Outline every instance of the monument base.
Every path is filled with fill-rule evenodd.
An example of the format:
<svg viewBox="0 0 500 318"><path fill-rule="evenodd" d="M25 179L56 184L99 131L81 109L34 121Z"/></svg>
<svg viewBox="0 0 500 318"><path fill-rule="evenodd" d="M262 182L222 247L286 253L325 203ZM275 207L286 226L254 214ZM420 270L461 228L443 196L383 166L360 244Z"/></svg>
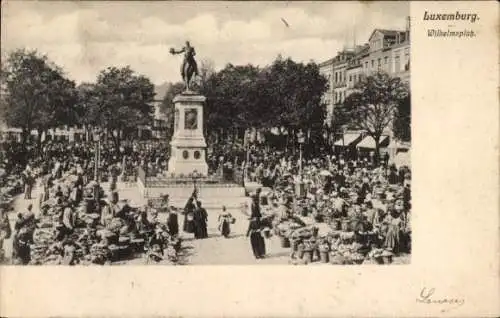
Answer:
<svg viewBox="0 0 500 318"><path fill-rule="evenodd" d="M204 96L198 95L191 93L183 93L175 97L173 101L175 105L175 126L174 133L171 144L171 156L168 163L168 174L179 177L191 175L194 172L203 176L208 176L208 166L205 159L207 146L203 132L203 105L206 99Z"/></svg>
<svg viewBox="0 0 500 318"><path fill-rule="evenodd" d="M169 174L173 174L176 176L182 176L182 175L187 177L195 171L203 176L208 176L208 167L207 163L203 160L186 160L181 158L179 161L177 157L171 157L168 163L168 170ZM191 154L191 155L200 150L195 148L196 149L182 148L178 148L174 151L184 153L184 151Z"/></svg>

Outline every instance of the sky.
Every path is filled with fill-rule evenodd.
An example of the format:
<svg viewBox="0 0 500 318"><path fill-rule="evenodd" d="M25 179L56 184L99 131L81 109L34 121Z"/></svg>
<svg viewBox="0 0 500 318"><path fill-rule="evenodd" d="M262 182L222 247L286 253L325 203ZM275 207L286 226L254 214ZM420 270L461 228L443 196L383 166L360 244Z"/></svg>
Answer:
<svg viewBox="0 0 500 318"><path fill-rule="evenodd" d="M169 54L169 48L180 48L187 39L196 50L198 63L204 60L209 61L219 70L229 63L234 65L251 64L264 66L272 62L278 54L302 62L314 61L319 63L332 57L347 44L364 44L374 28L395 29L405 29L405 19L409 14L409 4L403 1L377 2L188 2L56 2L12 1L2 1L1 20L1 51L3 56L11 50L19 48L36 49L64 69L68 76L78 83L94 81L99 71L109 66L130 66L136 72L147 76L157 85L166 82L175 82L180 80L179 70L182 57Z"/></svg>

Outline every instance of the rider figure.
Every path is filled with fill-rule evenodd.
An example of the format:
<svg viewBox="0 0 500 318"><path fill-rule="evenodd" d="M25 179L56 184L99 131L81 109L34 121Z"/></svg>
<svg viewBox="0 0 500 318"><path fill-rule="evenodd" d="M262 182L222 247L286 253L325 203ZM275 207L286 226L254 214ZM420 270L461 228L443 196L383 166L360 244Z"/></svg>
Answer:
<svg viewBox="0 0 500 318"><path fill-rule="evenodd" d="M173 48L169 51L173 54L179 54L184 53L184 57L183 62L181 66L181 74L183 77L188 74L184 74L184 70L186 66L186 65L190 65L193 69L194 73L194 75L199 76L197 64L194 58L196 54L194 47L190 45L189 41L186 41L185 46L180 50L177 51Z"/></svg>

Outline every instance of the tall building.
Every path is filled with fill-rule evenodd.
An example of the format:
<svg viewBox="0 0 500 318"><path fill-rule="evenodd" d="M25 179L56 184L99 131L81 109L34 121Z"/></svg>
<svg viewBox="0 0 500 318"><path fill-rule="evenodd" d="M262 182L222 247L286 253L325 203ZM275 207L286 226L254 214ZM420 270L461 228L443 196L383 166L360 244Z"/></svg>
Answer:
<svg viewBox="0 0 500 318"><path fill-rule="evenodd" d="M355 50L351 49L345 49L337 53L336 57L319 64L320 74L323 74L328 80L329 87L323 98L327 108L327 114L326 121L327 125L330 125L333 117L333 113L334 105L341 102L345 99L347 90L346 72L348 64L351 59L355 54Z"/></svg>
<svg viewBox="0 0 500 318"><path fill-rule="evenodd" d="M408 16L405 30L397 30L375 29L371 34L366 44L360 45L354 45L350 48L346 48L338 53L335 57L319 64L320 72L328 79L329 87L323 98L327 108L327 115L326 124L330 126L333 118L333 112L335 105L344 102L347 96L352 92L354 87L364 76L368 76L378 71L382 71L386 72L392 76L400 77L404 82L409 83L410 79L410 21Z"/></svg>
<svg viewBox="0 0 500 318"><path fill-rule="evenodd" d="M322 97L323 101L326 106L326 119L325 121L327 125L331 125L331 119L333 115L333 102L334 90L333 73L334 75L333 66L333 60L335 59L331 59L319 64L319 70L320 74L324 76L327 80L328 89Z"/></svg>

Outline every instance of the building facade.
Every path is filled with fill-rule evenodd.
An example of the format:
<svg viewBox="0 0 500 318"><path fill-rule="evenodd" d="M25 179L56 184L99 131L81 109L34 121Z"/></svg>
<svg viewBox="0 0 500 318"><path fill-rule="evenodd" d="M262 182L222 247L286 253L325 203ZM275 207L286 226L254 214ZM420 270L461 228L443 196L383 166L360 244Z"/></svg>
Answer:
<svg viewBox="0 0 500 318"><path fill-rule="evenodd" d="M324 76L327 80L328 89L322 97L322 101L326 106L326 117L325 124L330 127L333 114L334 94L334 90L333 73L334 75L333 66L333 59L331 59L319 64L319 70L320 74Z"/></svg>
<svg viewBox="0 0 500 318"><path fill-rule="evenodd" d="M332 124L335 105L343 103L347 97L353 90L356 84L365 77L380 71L385 72L392 76L401 78L402 82L410 83L410 21L408 16L405 30L397 30L375 29L370 36L367 43L342 50L334 57L324 62L319 64L320 72L328 79L329 87L323 98L327 108L327 117L326 122L329 127Z"/></svg>

